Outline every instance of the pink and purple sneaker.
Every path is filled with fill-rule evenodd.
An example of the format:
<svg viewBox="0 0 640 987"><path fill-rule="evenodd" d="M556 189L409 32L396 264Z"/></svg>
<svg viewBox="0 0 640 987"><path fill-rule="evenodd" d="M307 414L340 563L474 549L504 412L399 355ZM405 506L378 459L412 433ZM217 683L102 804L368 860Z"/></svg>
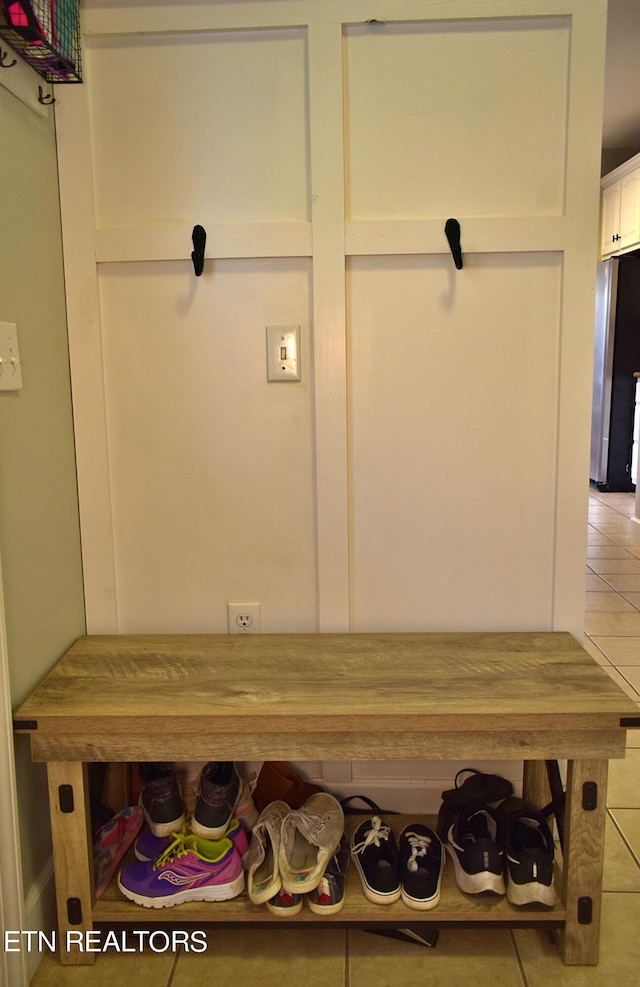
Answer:
<svg viewBox="0 0 640 987"><path fill-rule="evenodd" d="M239 854L231 840L224 838L218 841L211 841L183 830L177 833L170 844L156 861L133 861L122 868L118 876L118 887L125 897L139 905L155 908L167 907L190 901L219 901L231 899L241 894L245 886L244 872Z"/></svg>
<svg viewBox="0 0 640 987"><path fill-rule="evenodd" d="M120 862L141 828L143 821L143 810L138 805L126 808L117 814L102 827L95 836L93 853L94 857L95 889L95 895L96 899L100 897L106 889Z"/></svg>

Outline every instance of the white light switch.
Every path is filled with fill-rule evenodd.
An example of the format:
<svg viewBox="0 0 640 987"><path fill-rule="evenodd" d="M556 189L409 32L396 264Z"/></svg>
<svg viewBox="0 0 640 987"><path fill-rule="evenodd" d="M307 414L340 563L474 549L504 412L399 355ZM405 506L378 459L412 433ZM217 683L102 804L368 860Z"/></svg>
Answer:
<svg viewBox="0 0 640 987"><path fill-rule="evenodd" d="M300 325L275 325L266 327L267 349L267 381L300 381Z"/></svg>
<svg viewBox="0 0 640 987"><path fill-rule="evenodd" d="M0 390L8 391L21 389L23 385L22 380L21 365L17 337L17 327L14 323L0 322Z"/></svg>

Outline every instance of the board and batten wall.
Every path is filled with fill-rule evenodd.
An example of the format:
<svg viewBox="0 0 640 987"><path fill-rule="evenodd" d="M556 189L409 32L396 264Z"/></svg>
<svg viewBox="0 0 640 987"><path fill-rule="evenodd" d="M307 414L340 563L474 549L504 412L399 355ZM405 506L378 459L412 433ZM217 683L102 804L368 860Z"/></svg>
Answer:
<svg viewBox="0 0 640 987"><path fill-rule="evenodd" d="M375 7L368 0L117 4L88 0L83 5L85 85L58 89L59 154L88 629L94 632L227 632L226 602L261 602L263 632L521 630L568 630L582 637L593 314L606 4L597 0L398 0ZM317 765L307 770L344 791L390 786L440 790L454 766ZM265 326L300 324L302 381L275 384L266 380ZM456 271L443 228L449 216L460 221L464 267ZM190 257L194 224L207 230L205 272L196 279Z"/></svg>

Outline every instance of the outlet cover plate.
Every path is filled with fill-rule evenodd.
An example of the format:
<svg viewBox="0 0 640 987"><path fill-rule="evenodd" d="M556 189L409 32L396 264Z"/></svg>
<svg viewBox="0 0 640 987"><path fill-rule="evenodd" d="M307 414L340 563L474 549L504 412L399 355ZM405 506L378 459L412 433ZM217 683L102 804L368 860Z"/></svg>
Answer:
<svg viewBox="0 0 640 987"><path fill-rule="evenodd" d="M228 633L233 634L247 633L256 634L261 633L261 620L260 603L252 602L254 603L227 603L228 625Z"/></svg>

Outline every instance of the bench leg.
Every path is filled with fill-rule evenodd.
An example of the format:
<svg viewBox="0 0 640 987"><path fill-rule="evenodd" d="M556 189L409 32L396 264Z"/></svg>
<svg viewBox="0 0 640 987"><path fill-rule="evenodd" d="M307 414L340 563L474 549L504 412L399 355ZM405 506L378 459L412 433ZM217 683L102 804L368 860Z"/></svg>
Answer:
<svg viewBox="0 0 640 987"><path fill-rule="evenodd" d="M47 762L58 922L58 942L60 963L67 965L88 965L95 962L95 953L85 951L82 947L85 942L85 932L92 929L92 912L94 892L91 830L88 797L87 766L80 762Z"/></svg>
<svg viewBox="0 0 640 987"><path fill-rule="evenodd" d="M525 760L523 767L523 798L536 808L540 809L546 806L549 802L551 798L547 774L545 761L531 761Z"/></svg>
<svg viewBox="0 0 640 987"><path fill-rule="evenodd" d="M560 940L562 959L568 965L594 965L598 963L601 907L602 873L603 866L608 760L571 760L568 765L563 872L563 898L566 910L566 924Z"/></svg>

